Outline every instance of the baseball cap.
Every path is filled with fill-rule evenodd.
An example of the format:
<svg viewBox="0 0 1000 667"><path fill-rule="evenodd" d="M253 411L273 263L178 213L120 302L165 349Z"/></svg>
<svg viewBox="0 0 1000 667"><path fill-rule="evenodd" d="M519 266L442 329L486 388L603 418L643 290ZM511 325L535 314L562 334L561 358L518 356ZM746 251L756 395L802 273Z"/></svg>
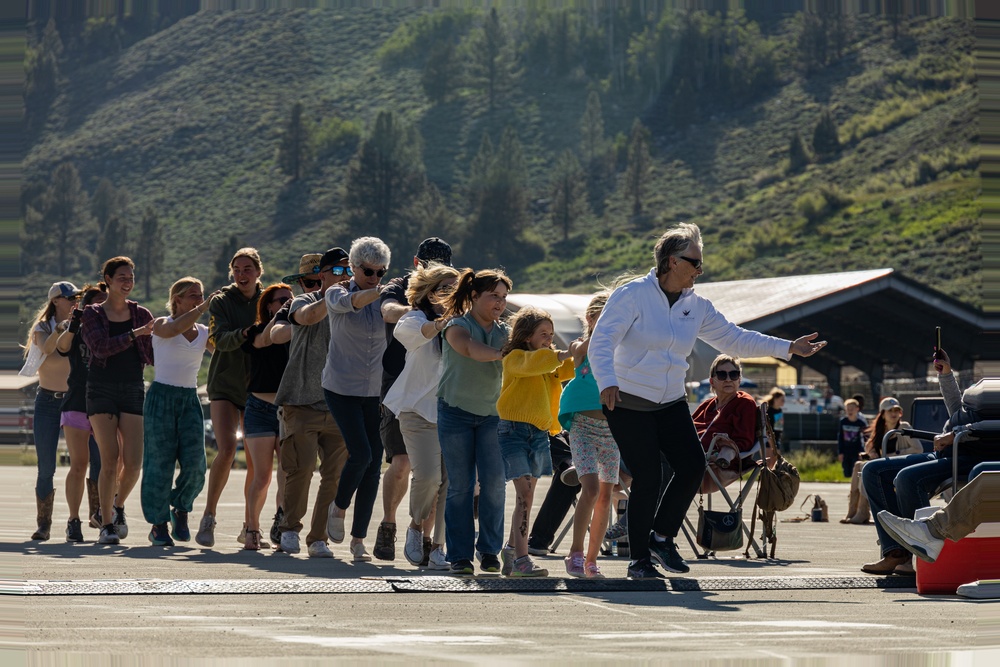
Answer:
<svg viewBox="0 0 1000 667"><path fill-rule="evenodd" d="M438 237L429 237L421 242L416 253L416 257L423 262L435 262L450 266L452 262L452 249L450 245Z"/></svg>
<svg viewBox="0 0 1000 667"><path fill-rule="evenodd" d="M49 289L48 294L48 300L51 301L59 297L63 297L69 299L74 298L80 294L80 290L72 283L67 281L55 282Z"/></svg>
<svg viewBox="0 0 1000 667"><path fill-rule="evenodd" d="M301 256L298 273L283 277L281 282L290 283L318 272L319 266L322 256L320 253L309 253Z"/></svg>
<svg viewBox="0 0 1000 667"><path fill-rule="evenodd" d="M326 251L322 256L318 265L320 270L326 267L337 265L341 261L349 259L348 253L343 249L339 247L335 247Z"/></svg>
<svg viewBox="0 0 1000 667"><path fill-rule="evenodd" d="M887 397L882 399L879 405L879 411L882 412L890 410L894 408L901 408L900 402L896 399L892 397Z"/></svg>

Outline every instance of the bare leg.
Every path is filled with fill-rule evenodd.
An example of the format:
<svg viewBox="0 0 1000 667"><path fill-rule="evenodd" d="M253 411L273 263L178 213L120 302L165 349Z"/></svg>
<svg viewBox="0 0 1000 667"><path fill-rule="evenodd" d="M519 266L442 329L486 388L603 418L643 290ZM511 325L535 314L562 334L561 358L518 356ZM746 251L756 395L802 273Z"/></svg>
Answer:
<svg viewBox="0 0 1000 667"><path fill-rule="evenodd" d="M529 517L533 499L533 493L538 479L527 475L513 480L516 496L516 501L512 521L509 545L514 548L516 558L528 556L527 543Z"/></svg>
<svg viewBox="0 0 1000 667"><path fill-rule="evenodd" d="M123 413L119 418L119 430L121 437L122 467L119 475L117 496L119 507L124 507L126 500L138 481L142 470L143 442L143 416Z"/></svg>
<svg viewBox="0 0 1000 667"><path fill-rule="evenodd" d="M70 468L67 474L65 485L66 497L70 519L79 519L80 507L84 493L87 468L89 461L89 444L90 432L65 425L63 428L70 457Z"/></svg>
<svg viewBox="0 0 1000 667"><path fill-rule="evenodd" d="M212 464L209 475L208 492L206 500L205 515L210 515L214 517L217 513L217 506L223 490L228 480L236 451L236 432L239 424L240 412L234 404L226 400L213 400L210 407L212 421L218 447L218 453Z"/></svg>
<svg viewBox="0 0 1000 667"><path fill-rule="evenodd" d="M266 497L272 474L272 467L268 459L273 459L274 452L277 447L277 438L273 437L255 437L246 439L245 446L248 455L254 457L257 461L248 494L248 508L247 529L260 531L260 514L266 502Z"/></svg>
<svg viewBox="0 0 1000 667"><path fill-rule="evenodd" d="M588 528L592 523L591 519L594 512L595 503L598 497L599 485L597 473L589 473L580 477L581 492L577 500L574 517L572 545L571 543L570 552L584 552L584 541Z"/></svg>
<svg viewBox="0 0 1000 667"><path fill-rule="evenodd" d="M408 455L397 455L393 456L388 468L383 475L383 508L384 514L382 523L396 524L396 511L407 491L409 475L411 468Z"/></svg>
<svg viewBox="0 0 1000 667"><path fill-rule="evenodd" d="M111 522L113 515L113 504L117 485L120 454L120 447L118 435L118 424L119 420L117 416L105 413L90 416L90 420L101 455L102 465L98 481L98 488L103 521L107 524Z"/></svg>
<svg viewBox="0 0 1000 667"><path fill-rule="evenodd" d="M585 562L596 562L607 529L612 491L614 484L601 482L593 511L593 518L590 525L590 537Z"/></svg>

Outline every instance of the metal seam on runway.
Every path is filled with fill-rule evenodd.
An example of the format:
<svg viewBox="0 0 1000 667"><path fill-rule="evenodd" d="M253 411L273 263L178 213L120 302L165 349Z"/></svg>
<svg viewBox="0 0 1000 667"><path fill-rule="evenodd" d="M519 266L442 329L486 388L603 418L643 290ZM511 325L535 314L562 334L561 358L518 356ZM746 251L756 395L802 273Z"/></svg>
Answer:
<svg viewBox="0 0 1000 667"><path fill-rule="evenodd" d="M719 577L693 578L675 577L664 580L605 579L601 580L551 578L529 579L508 579L493 577L465 578L428 576L349 579L201 580L4 581L0 583L0 594L37 596L120 595L178 595L193 594L216 595L257 594L446 593L554 593L647 592L654 591L699 592L781 590L866 589L912 589L916 586L914 577L895 576L887 577L844 576L840 577Z"/></svg>

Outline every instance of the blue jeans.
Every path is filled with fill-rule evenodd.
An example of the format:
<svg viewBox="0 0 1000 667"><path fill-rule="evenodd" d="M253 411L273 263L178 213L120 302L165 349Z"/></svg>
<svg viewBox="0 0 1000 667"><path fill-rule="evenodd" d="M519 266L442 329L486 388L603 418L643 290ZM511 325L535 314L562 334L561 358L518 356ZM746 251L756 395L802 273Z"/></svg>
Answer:
<svg viewBox="0 0 1000 667"><path fill-rule="evenodd" d="M57 462L57 452L60 429L61 406L64 399L54 397L51 392L39 388L36 393L34 410L33 425L34 442L37 460L37 474L35 490L36 498L45 499L54 490L54 478Z"/></svg>
<svg viewBox="0 0 1000 667"><path fill-rule="evenodd" d="M504 463L499 447L497 429L499 420L498 416L479 416L450 405L438 398L438 434L449 483L446 498L445 514L447 555L450 562L472 559L476 550L483 554L498 555L503 546L505 495ZM476 540L473 502L477 473L480 486L479 513L479 534Z"/></svg>
<svg viewBox="0 0 1000 667"><path fill-rule="evenodd" d="M351 531L351 537L362 539L366 537L379 485L383 447L379 430L381 419L379 397L362 397L341 395L324 389L326 403L343 436L348 452L348 458L343 468L334 502L339 509L347 510L356 494L356 504Z"/></svg>
<svg viewBox="0 0 1000 667"><path fill-rule="evenodd" d="M929 505L931 495L938 486L952 476L952 460L948 458L938 458L933 454L925 453L870 461L862 469L862 482L870 504L872 515L876 517L879 511L886 510L895 515L912 519L916 510ZM875 521L882 556L902 547L885 532L880 523ZM960 456L958 460L959 475L966 475L980 461L976 458Z"/></svg>

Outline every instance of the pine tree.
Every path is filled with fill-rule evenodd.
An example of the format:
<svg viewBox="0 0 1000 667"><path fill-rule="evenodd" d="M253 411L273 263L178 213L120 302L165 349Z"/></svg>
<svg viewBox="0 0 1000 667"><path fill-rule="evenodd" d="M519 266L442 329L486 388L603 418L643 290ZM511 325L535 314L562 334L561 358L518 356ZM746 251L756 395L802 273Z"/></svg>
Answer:
<svg viewBox="0 0 1000 667"><path fill-rule="evenodd" d="M499 263L502 258L514 259L518 251L518 243L528 222L526 168L521 145L514 129L508 125L495 152L485 137L479 152L470 168L469 193L473 206L471 218L471 240L478 251L480 261L489 264Z"/></svg>
<svg viewBox="0 0 1000 667"><path fill-rule="evenodd" d="M592 90L588 96L584 113L580 121L581 139L581 153L585 165L589 167L597 160L603 158L606 146L606 142L603 117L600 96L597 91Z"/></svg>
<svg viewBox="0 0 1000 667"><path fill-rule="evenodd" d="M432 103L439 103L446 101L452 94L458 83L459 71L454 44L447 40L432 47L425 63L421 78L421 84L425 94Z"/></svg>
<svg viewBox="0 0 1000 667"><path fill-rule="evenodd" d="M649 179L649 173L651 166L651 159L649 151L649 135L648 131L639 120L635 119L630 134L628 150L628 159L626 171L626 193L628 198L632 203L632 216L638 216L642 214L644 188Z"/></svg>
<svg viewBox="0 0 1000 667"><path fill-rule="evenodd" d="M811 159L806 149L800 133L796 131L791 138L789 146L789 173L796 173L802 170L810 163Z"/></svg>
<svg viewBox="0 0 1000 667"><path fill-rule="evenodd" d="M468 60L471 83L477 87L483 88L486 92L490 111L494 110L499 99L510 91L519 75L513 44L509 40L502 22L495 8L491 8L485 19L481 30L472 34L466 44L466 56Z"/></svg>
<svg viewBox="0 0 1000 667"><path fill-rule="evenodd" d="M587 213L586 190L583 170L572 151L566 150L560 157L556 165L552 185L552 200L551 213L553 225L562 230L564 241L569 239L570 233L575 223Z"/></svg>
<svg viewBox="0 0 1000 667"><path fill-rule="evenodd" d="M312 143L310 139L310 129L307 122L303 117L303 106L301 102L296 102L292 108L290 116L283 132L278 149L277 160L279 168L295 182L304 176L311 162L311 156Z"/></svg>
<svg viewBox="0 0 1000 667"><path fill-rule="evenodd" d="M426 188L426 179L422 156L422 141L417 129L389 111L382 111L378 115L370 136L363 140L349 166L344 191L344 203L352 230L380 237L392 247L410 247L418 231L414 222L407 214L408 207L420 197Z"/></svg>
<svg viewBox="0 0 1000 667"><path fill-rule="evenodd" d="M836 154L841 149L837 126L829 109L825 109L821 115L814 129L813 136L813 149L817 154L826 156Z"/></svg>
<svg viewBox="0 0 1000 667"><path fill-rule="evenodd" d="M54 243L54 251L58 276L67 276L79 266L90 266L89 253L86 249L86 241L93 237L94 231L86 194L83 190L78 172L73 163L63 163L54 170L50 185L44 197L40 233L48 235L49 243Z"/></svg>
<svg viewBox="0 0 1000 667"><path fill-rule="evenodd" d="M126 188L116 188L108 178L101 178L90 201L91 205L90 211L98 226L98 233L103 235L110 220L114 217L120 217L127 205L128 195Z"/></svg>
<svg viewBox="0 0 1000 667"><path fill-rule="evenodd" d="M103 262L110 258L123 255L129 256L133 253L129 243L128 225L115 214L105 223L105 231L99 237L95 258L98 270Z"/></svg>
<svg viewBox="0 0 1000 667"><path fill-rule="evenodd" d="M164 261L164 246L163 233L159 223L158 216L152 208L147 208L143 215L140 228L140 235L137 250L138 270L144 279L145 297L147 301L151 298L151 276L162 272Z"/></svg>

